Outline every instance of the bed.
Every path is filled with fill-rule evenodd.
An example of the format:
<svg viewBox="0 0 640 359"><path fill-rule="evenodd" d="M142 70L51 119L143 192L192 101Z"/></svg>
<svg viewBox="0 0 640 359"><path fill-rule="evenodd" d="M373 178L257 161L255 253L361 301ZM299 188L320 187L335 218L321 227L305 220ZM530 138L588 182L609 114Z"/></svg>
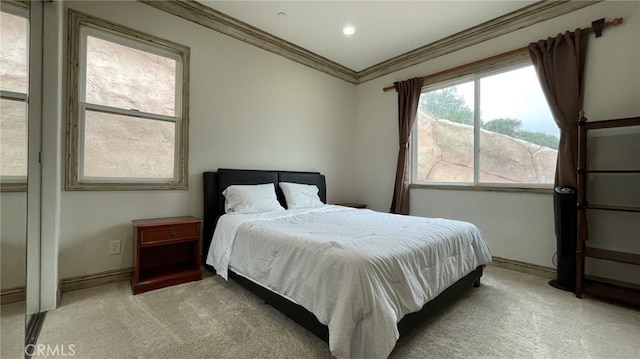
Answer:
<svg viewBox="0 0 640 359"><path fill-rule="evenodd" d="M399 336L405 334L431 314L449 303L470 287L479 286L483 267L491 261L489 250L479 230L473 224L458 221L402 216L339 206L326 205L326 183L323 174L312 172L219 169L215 172L203 172L204 190L203 256L206 267L226 279L231 278L328 343L332 354L338 358L385 358L390 354ZM272 188L274 205L283 209L246 213L240 211L225 215L225 189ZM318 204L308 208L299 204L286 185L294 188L315 189ZM235 197L227 191L228 205ZM283 187L291 205L287 204Z"/></svg>

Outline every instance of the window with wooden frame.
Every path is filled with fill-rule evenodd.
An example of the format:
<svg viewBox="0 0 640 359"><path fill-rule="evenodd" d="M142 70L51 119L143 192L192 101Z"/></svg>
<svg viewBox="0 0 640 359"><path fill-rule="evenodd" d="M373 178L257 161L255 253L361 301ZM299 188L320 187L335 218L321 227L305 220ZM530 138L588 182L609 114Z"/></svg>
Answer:
<svg viewBox="0 0 640 359"><path fill-rule="evenodd" d="M75 190L186 189L188 185L188 82L189 48L166 40L71 10L69 14L70 27L69 62L68 70L69 104L66 189Z"/></svg>
<svg viewBox="0 0 640 359"><path fill-rule="evenodd" d="M29 10L27 6L14 5L3 2L0 14L0 31L2 38L0 45L0 60L2 64L0 71L0 188L4 191L27 191L27 151L28 96L29 54Z"/></svg>
<svg viewBox="0 0 640 359"><path fill-rule="evenodd" d="M452 188L491 188L550 189L554 181L559 133L541 89L534 69L526 52L457 73L448 74L446 78L435 79L425 84L420 100L416 122L412 135L412 179L414 184Z"/></svg>

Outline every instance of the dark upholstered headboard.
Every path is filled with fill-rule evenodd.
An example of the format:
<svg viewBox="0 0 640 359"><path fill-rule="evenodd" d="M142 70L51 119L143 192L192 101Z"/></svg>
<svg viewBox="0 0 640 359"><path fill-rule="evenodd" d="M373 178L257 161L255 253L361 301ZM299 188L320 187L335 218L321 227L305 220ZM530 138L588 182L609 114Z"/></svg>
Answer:
<svg viewBox="0 0 640 359"><path fill-rule="evenodd" d="M217 172L203 172L204 198L203 227L202 252L202 256L206 259L214 231L217 218L224 213L224 197L222 193L229 185L247 185L273 183L276 189L278 199L282 205L286 208L286 203L284 197L278 185L279 182L289 182L305 184L313 184L317 186L319 190L319 196L322 202L326 204L326 185L325 176L317 172L276 171L233 169L218 169Z"/></svg>

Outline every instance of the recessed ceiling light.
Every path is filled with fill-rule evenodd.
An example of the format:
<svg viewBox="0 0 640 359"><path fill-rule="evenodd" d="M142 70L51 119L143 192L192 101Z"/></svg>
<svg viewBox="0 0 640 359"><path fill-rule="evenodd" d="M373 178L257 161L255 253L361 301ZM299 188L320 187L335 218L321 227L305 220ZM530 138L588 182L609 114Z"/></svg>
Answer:
<svg viewBox="0 0 640 359"><path fill-rule="evenodd" d="M287 13L283 12L279 12L277 15L280 17L286 17L287 15Z"/></svg>
<svg viewBox="0 0 640 359"><path fill-rule="evenodd" d="M347 35L351 35L355 33L355 28L352 26L348 25L343 28L343 34Z"/></svg>

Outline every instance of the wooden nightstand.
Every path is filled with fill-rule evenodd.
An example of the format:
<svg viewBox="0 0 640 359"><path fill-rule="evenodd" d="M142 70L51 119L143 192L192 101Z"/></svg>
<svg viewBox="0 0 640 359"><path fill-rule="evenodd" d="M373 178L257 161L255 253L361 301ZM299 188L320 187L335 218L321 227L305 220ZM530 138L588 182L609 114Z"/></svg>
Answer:
<svg viewBox="0 0 640 359"><path fill-rule="evenodd" d="M201 220L194 217L177 217L133 220L134 251L133 262L133 274L131 280L132 289L135 294L190 281L200 280L202 276L200 267L201 261Z"/></svg>
<svg viewBox="0 0 640 359"><path fill-rule="evenodd" d="M349 207L361 209L364 209L368 206L366 204L354 203L338 203L337 205Z"/></svg>

